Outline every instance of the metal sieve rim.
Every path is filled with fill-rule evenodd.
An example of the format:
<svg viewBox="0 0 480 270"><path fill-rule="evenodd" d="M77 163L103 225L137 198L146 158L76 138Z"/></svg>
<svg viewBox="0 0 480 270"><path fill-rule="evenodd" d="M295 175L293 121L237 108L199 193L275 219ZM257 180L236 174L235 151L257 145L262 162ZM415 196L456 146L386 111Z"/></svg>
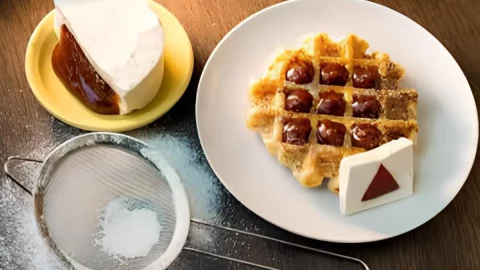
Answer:
<svg viewBox="0 0 480 270"><path fill-rule="evenodd" d="M80 265L61 250L57 246L49 234L43 214L43 193L45 188L49 182L49 176L57 164L66 154L84 147L92 146L101 144L108 145L115 145L130 151L154 165L164 176L166 171L172 177L165 177L171 189L173 202L175 208L176 218L175 230L170 243L164 253L157 259L144 269L147 270L166 269L176 259L182 250L187 238L190 224L190 213L187 194L179 176L170 164L163 157L160 163L158 157L154 160L143 154L143 150L157 151L138 139L123 134L107 132L93 132L74 137L64 142L51 151L45 159L40 169L36 184L33 191L35 219L43 237L47 240L49 244L64 261L69 263L77 269L89 269Z"/></svg>

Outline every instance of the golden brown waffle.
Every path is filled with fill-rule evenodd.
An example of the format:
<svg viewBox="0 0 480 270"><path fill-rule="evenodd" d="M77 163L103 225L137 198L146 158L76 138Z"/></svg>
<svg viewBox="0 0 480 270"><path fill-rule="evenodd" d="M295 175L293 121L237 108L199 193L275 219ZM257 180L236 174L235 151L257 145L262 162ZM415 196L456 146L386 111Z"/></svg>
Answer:
<svg viewBox="0 0 480 270"><path fill-rule="evenodd" d="M280 162L290 168L302 186L313 187L320 185L324 178L330 178L329 189L338 194L338 171L341 159L346 156L372 149L389 141L405 136L416 143L417 125L417 92L413 89L398 89L398 83L404 74L404 68L390 61L389 54L377 52L367 55L368 43L354 35L350 35L340 42L335 42L323 33L306 40L300 49L283 51L273 62L266 76L255 82L249 92L251 106L247 118L247 127L260 133L269 152L277 156Z"/></svg>

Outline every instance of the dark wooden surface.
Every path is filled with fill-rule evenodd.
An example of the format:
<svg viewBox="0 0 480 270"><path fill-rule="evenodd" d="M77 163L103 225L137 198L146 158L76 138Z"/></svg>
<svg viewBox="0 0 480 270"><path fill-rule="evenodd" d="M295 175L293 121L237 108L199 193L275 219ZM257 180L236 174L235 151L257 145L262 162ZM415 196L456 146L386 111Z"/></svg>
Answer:
<svg viewBox="0 0 480 270"><path fill-rule="evenodd" d="M453 202L435 218L419 228L393 239L369 244L341 245L303 239L282 231L266 223L245 209L217 183L210 183L209 188L219 193L222 205L206 213L199 212L200 216L215 223L253 231L343 253L361 258L373 269L480 269L480 166L478 154L473 169L467 182ZM83 132L67 126L52 118L36 101L30 90L24 74L24 54L29 37L37 24L53 7L52 0L0 0L0 165L11 155L20 155L41 158L54 146L71 137ZM161 130L186 139L201 162L206 163L201 153L195 131L194 109L196 86L204 64L216 44L231 28L251 14L278 1L271 0L159 0L182 22L192 41L196 63L192 81L185 95L169 114L148 127L132 132L139 137L149 136ZM403 13L424 27L440 40L456 59L469 80L476 102L480 104L480 0L378 0L377 2ZM1 174L0 179L0 269L52 269L61 268L50 253L37 246L40 242L31 214L31 198ZM283 269L326 269L321 262L302 263L302 255L295 256L281 249L274 249L279 257L289 257L288 261L276 265ZM190 262L181 266L177 263L177 269L238 269L233 265L220 265L216 262L190 263L200 260L191 254L183 254ZM336 269L348 268L344 265L333 264ZM211 175L208 165L203 170ZM274 255L263 253L267 257Z"/></svg>

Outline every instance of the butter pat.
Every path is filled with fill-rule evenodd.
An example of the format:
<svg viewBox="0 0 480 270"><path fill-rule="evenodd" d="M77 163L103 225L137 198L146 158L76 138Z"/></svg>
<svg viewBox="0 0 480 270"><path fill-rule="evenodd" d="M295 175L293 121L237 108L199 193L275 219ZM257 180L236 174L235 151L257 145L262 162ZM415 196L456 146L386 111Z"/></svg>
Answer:
<svg viewBox="0 0 480 270"><path fill-rule="evenodd" d="M126 114L134 110L143 108L155 97L162 83L164 67L163 57L164 51L164 31L157 16L150 8L145 0L90 0L86 1L72 0L54 0L56 9L54 29L58 37L60 36L60 28L64 23L72 34L94 69L119 97L120 114Z"/></svg>
<svg viewBox="0 0 480 270"><path fill-rule="evenodd" d="M342 214L349 215L395 201L409 196L413 194L413 144L411 140L404 138L392 141L372 150L343 158L340 164L339 175L339 186L340 208Z"/></svg>

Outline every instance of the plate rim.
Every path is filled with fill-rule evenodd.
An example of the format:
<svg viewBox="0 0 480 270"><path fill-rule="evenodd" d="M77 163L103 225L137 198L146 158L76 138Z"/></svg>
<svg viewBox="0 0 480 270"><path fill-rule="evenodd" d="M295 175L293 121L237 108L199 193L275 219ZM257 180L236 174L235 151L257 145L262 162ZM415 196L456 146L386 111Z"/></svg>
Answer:
<svg viewBox="0 0 480 270"><path fill-rule="evenodd" d="M247 206L241 199L217 173L216 169L211 164L211 159L205 148L200 130L199 113L199 100L201 87L205 82L206 72L211 64L213 58L221 47L232 34L245 24L255 17L279 7L283 5L288 5L294 2L299 2L305 0L291 0L289 1L281 2L267 7L254 13L247 17L229 31L220 41L216 46L210 55L202 71L197 88L195 111L195 117L198 137L207 161L218 179L222 184L234 198L250 211L262 219L277 227L294 234L311 239L325 241L335 243L363 243L376 242L397 237L412 231L426 224L439 214L455 199L467 180L473 168L477 151L479 140L479 133L478 110L470 84L464 72L461 68L456 60L450 52L437 38L421 25L412 19L397 11L388 7L370 1L350 0L352 2L363 2L362 4L370 5L386 9L412 22L424 32L436 41L447 54L452 62L460 71L470 90L470 100L473 104L476 112L474 122L475 128L474 134L476 146L472 152L468 153L470 157L470 165L462 173L462 183L452 197L438 212L434 213L424 221L402 232L396 234L386 235L372 239L360 240L340 240L329 238L321 238L305 234L300 231L290 229L272 220L261 215L255 210Z"/></svg>
<svg viewBox="0 0 480 270"><path fill-rule="evenodd" d="M115 115L116 118L111 120L101 120L116 124L106 127L99 123L88 123L71 120L60 113L47 103L40 92L39 88L44 88L42 83L34 71L39 69L35 67L40 61L37 53L39 49L34 49L44 43L39 43L44 35L45 29L45 25L54 15L55 9L50 10L40 21L36 26L29 39L26 50L24 67L28 85L36 100L48 113L63 123L82 130L94 132L125 132L137 129L148 125L159 119L172 109L184 95L190 83L193 74L194 64L194 56L191 41L185 29L176 16L161 4L153 0L147 0L148 4L160 9L168 14L176 25L181 29L186 38L185 41L188 48L186 52L189 62L185 64L187 71L185 79L181 82L182 86L179 91L170 92L166 95L172 97L170 103L160 102L162 109L152 109L153 113L148 117L145 118L145 114L140 114L134 119L127 122L123 116ZM132 117L128 113L125 117ZM157 15L156 10L151 10ZM106 117L104 114L99 116ZM162 84L164 83L165 79L163 79ZM51 30L53 32L53 25Z"/></svg>

